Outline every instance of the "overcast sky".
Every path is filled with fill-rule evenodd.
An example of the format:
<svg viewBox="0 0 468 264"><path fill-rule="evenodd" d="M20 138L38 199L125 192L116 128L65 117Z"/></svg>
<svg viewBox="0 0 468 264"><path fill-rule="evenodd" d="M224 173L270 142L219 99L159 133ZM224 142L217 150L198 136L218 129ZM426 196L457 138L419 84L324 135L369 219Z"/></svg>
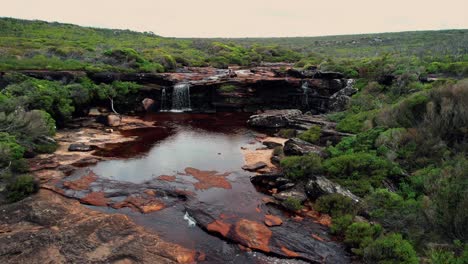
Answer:
<svg viewBox="0 0 468 264"><path fill-rule="evenodd" d="M468 0L320 0L171 0L12 0L0 0L0 16L71 23L86 26L127 29L139 31L152 31L156 34L169 37L251 37L310 36L418 30L426 30L468 28Z"/></svg>

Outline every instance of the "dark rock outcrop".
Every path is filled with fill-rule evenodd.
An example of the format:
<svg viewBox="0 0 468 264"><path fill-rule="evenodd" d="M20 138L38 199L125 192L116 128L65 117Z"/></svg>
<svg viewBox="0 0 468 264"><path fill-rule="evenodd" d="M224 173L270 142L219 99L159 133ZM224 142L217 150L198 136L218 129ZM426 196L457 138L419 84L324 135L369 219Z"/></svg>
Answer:
<svg viewBox="0 0 468 264"><path fill-rule="evenodd" d="M351 96L357 93L357 89L353 87L354 81L355 80L349 79L345 88L342 89L335 93L330 97L329 108L330 111L344 111L347 107L351 98Z"/></svg>
<svg viewBox="0 0 468 264"><path fill-rule="evenodd" d="M343 247L333 241L327 232L327 228L315 222L310 218L304 219L300 222L289 219L280 219L271 215L278 216L282 214L280 210L264 205L259 208L260 212L256 218L246 218L239 216L234 212L221 214L222 208L213 207L207 208L207 204L196 202L186 205L187 212L194 218L198 225L210 233L217 235L228 241L232 241L250 249L284 257L301 259L311 263L350 263L349 258Z"/></svg>
<svg viewBox="0 0 468 264"><path fill-rule="evenodd" d="M355 195L348 190L322 176L316 176L307 183L305 187L305 191L308 197L314 200L318 198L323 195L332 194L337 193L350 198L356 203L360 202L360 198Z"/></svg>
<svg viewBox="0 0 468 264"><path fill-rule="evenodd" d="M81 143L77 143L75 144L71 144L68 149L68 151L85 152L92 151L93 149L93 147L92 146Z"/></svg>
<svg viewBox="0 0 468 264"><path fill-rule="evenodd" d="M310 153L314 153L319 155L323 155L323 148L305 141L298 138L292 138L285 142L285 144L283 150L285 155L290 156L299 156L306 155Z"/></svg>
<svg viewBox="0 0 468 264"><path fill-rule="evenodd" d="M251 126L255 127L274 128L280 128L288 126L290 118L301 115L303 113L299 110L295 109L290 109L288 110L268 110L261 114L251 116L247 122Z"/></svg>

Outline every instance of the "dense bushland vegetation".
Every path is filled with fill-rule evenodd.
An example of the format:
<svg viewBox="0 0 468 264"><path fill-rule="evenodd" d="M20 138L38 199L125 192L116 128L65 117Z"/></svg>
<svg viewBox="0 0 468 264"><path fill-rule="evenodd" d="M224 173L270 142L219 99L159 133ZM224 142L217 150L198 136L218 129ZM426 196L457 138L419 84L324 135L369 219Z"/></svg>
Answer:
<svg viewBox="0 0 468 264"><path fill-rule="evenodd" d="M8 73L2 78L6 82L0 91L0 192L4 191L8 201L17 201L31 193L37 191L37 185L28 173L28 165L25 159L41 153L50 153L56 150L56 144L52 137L56 132L57 126L62 127L75 116L79 116L86 112L91 105L108 104L112 100L118 107L123 106L127 103L127 95L138 91L139 85L128 82L115 82L111 84L95 84L87 78L82 78L71 84L64 84L60 82L34 79L17 73Z"/></svg>
<svg viewBox="0 0 468 264"><path fill-rule="evenodd" d="M356 134L326 148L327 158L322 158L313 154L301 157L286 157L280 161L287 178L301 182L314 175L323 175L347 188L364 200L359 205L340 195L328 195L318 198L315 204L316 209L333 217L332 231L344 241L353 252L369 263L418 263L418 256L434 264L456 264L468 262L468 157L468 79L468 45L468 30L455 30L299 38L253 39L176 39L159 37L150 32L140 33L123 30L93 29L64 24L0 18L0 71L5 72L0 85L0 194L11 202L19 200L37 190L37 185L28 172L27 158L39 153L51 153L57 146L52 138L57 128L63 126L74 117L84 114L91 105L115 103L117 109L130 103L128 95L136 93L140 87L135 83L117 82L110 84L96 84L84 77L68 84L31 78L13 72L17 70L67 70L137 72L159 72L172 71L182 66L211 66L224 68L231 64L244 66L257 65L263 62L292 62L297 68L344 72L347 77L354 78L359 92L353 96L346 111L329 114L329 119L338 122L337 130ZM321 136L319 126L297 135L295 130L287 129L280 131L280 135L288 138L296 136L314 144ZM298 210L303 206L293 198L284 203L292 210ZM236 90L236 86L224 85L220 91L228 93Z"/></svg>

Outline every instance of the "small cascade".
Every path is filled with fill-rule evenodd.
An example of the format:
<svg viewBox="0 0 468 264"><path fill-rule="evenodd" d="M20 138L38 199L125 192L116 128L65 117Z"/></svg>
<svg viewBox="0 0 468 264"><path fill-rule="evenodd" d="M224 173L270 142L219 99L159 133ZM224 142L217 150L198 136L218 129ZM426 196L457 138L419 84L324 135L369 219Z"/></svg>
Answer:
<svg viewBox="0 0 468 264"><path fill-rule="evenodd" d="M159 110L163 111L167 111L171 109L169 109L169 104L167 96L166 88L164 88L162 89L161 98L161 109Z"/></svg>
<svg viewBox="0 0 468 264"><path fill-rule="evenodd" d="M304 81L301 87L301 88L303 91L304 96L303 99L303 106L308 108L309 106L309 95L311 91L311 89L307 81Z"/></svg>
<svg viewBox="0 0 468 264"><path fill-rule="evenodd" d="M190 94L190 84L188 83L179 83L174 86L174 87L172 95L172 107L171 111L178 112L191 111Z"/></svg>

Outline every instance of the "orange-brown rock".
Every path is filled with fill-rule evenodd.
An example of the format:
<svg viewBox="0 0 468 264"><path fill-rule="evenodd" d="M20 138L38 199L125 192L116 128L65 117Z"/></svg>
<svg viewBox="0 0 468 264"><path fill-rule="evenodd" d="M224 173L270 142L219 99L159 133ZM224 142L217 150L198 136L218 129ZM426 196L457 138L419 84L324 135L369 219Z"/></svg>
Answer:
<svg viewBox="0 0 468 264"><path fill-rule="evenodd" d="M125 207L127 207L145 214L161 210L165 208L165 204L161 201L153 197L133 196L128 196L124 201L110 205L114 208L117 209Z"/></svg>
<svg viewBox="0 0 468 264"><path fill-rule="evenodd" d="M312 237L317 240L321 241L325 241L325 239L324 239L318 235L316 234L311 234Z"/></svg>
<svg viewBox="0 0 468 264"><path fill-rule="evenodd" d="M200 190L204 190L212 188L218 188L231 189L232 187L230 183L226 178L231 173L218 174L218 171L203 171L193 168L185 168L185 173L189 174L199 181L194 184L195 189Z"/></svg>
<svg viewBox="0 0 468 264"><path fill-rule="evenodd" d="M308 217L314 219L314 222L318 223L325 226L330 227L332 223L332 221L331 217L327 214L322 214L316 211L312 208L307 208L303 210L302 215L304 217Z"/></svg>
<svg viewBox="0 0 468 264"><path fill-rule="evenodd" d="M295 252L290 250L287 248L283 246L281 247L281 251L289 257L296 257L300 256L299 254Z"/></svg>
<svg viewBox="0 0 468 264"><path fill-rule="evenodd" d="M258 222L245 219L241 219L235 224L234 231L234 235L237 241L244 245L254 249L260 250L266 252L270 252L269 242L272 235L271 230L267 228L264 224Z"/></svg>
<svg viewBox="0 0 468 264"><path fill-rule="evenodd" d="M69 189L78 191L83 190L85 190L89 189L91 183L96 181L97 180L97 176L93 171L89 171L89 173L76 180L72 181L67 181L63 182L63 186Z"/></svg>
<svg viewBox="0 0 468 264"><path fill-rule="evenodd" d="M157 178L159 180L170 182L174 182L176 180L176 176L162 175Z"/></svg>
<svg viewBox="0 0 468 264"><path fill-rule="evenodd" d="M97 206L107 206L109 203L108 199L105 196L103 192L91 192L84 197L80 199L81 202L87 204Z"/></svg>
<svg viewBox="0 0 468 264"><path fill-rule="evenodd" d="M283 222L281 218L280 217L268 214L264 216L266 217L265 218L264 221L266 225L270 227L274 226L278 226L282 224Z"/></svg>
<svg viewBox="0 0 468 264"><path fill-rule="evenodd" d="M226 237L228 234L230 230L232 225L219 220L215 220L215 221L207 225L207 230L211 232L215 232L220 234L224 237Z"/></svg>
<svg viewBox="0 0 468 264"><path fill-rule="evenodd" d="M13 204L0 206L0 253L0 263L159 263L163 264L176 263L196 263L198 257L202 255L194 251L175 244L163 241L158 235L135 224L127 216L120 214L107 214L86 208L77 201L68 199L47 190L41 190L38 194Z"/></svg>

